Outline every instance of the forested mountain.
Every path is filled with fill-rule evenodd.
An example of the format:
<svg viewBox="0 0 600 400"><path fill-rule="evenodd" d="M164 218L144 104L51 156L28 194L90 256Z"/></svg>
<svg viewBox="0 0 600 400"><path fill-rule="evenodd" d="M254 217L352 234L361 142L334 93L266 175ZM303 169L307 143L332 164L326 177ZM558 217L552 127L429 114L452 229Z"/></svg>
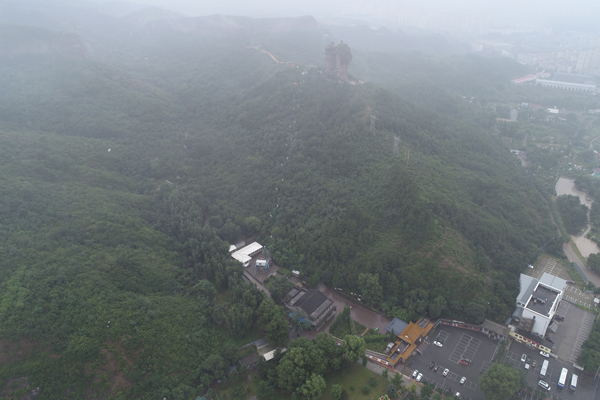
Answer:
<svg viewBox="0 0 600 400"><path fill-rule="evenodd" d="M117 19L90 8L66 8L33 17L17 8L9 10L22 26L1 26L0 62L0 270L0 337L6 353L0 373L1 382L25 376L47 399L97 397L186 398L222 376L236 360L234 348L253 339L261 293L241 281L242 268L228 259L226 242L257 234L280 265L301 271L315 287L320 281L362 293L366 301L389 315L413 320L426 313L480 321L485 317L503 320L512 310L520 271L540 253L538 247L552 238L554 232L543 195L483 121L490 116L469 112L468 104L459 104L455 116L426 105L435 102L436 87L425 88L419 105L381 86L397 78L384 54L358 57L363 67L350 71L356 84L342 83L324 72L321 54L332 38L311 17L265 21L223 16L189 19L166 13L142 13ZM481 63L505 72L506 67L471 56L444 57L445 64L477 69ZM358 71L375 71L382 81L361 83ZM435 61L420 55L425 71L436 71ZM43 31L41 25L70 32ZM442 90L458 97L451 85ZM448 70L448 80L461 75Z"/></svg>

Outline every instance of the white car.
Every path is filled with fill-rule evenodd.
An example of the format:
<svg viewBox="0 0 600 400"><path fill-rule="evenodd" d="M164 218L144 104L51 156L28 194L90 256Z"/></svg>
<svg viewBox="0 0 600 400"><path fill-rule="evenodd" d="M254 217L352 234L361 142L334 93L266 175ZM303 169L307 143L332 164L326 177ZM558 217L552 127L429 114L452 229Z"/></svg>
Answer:
<svg viewBox="0 0 600 400"><path fill-rule="evenodd" d="M462 377L460 381L460 384L463 385L466 381L466 377Z"/></svg>
<svg viewBox="0 0 600 400"><path fill-rule="evenodd" d="M444 369L443 373L441 374L445 377L448 375L449 371L449 369Z"/></svg>
<svg viewBox="0 0 600 400"><path fill-rule="evenodd" d="M527 371L528 370L530 369L530 364L526 363L524 367Z"/></svg>
<svg viewBox="0 0 600 400"><path fill-rule="evenodd" d="M419 374L418 370L414 370L412 374L412 378L414 378Z"/></svg>
<svg viewBox="0 0 600 400"><path fill-rule="evenodd" d="M458 398L460 397L460 392L456 392L455 397Z"/></svg>
<svg viewBox="0 0 600 400"><path fill-rule="evenodd" d="M441 342L437 341L434 341L433 344L438 347L442 347L443 346Z"/></svg>
<svg viewBox="0 0 600 400"><path fill-rule="evenodd" d="M546 382L542 380L539 380L538 385L539 386L543 388L548 391L550 391L550 385Z"/></svg>
<svg viewBox="0 0 600 400"><path fill-rule="evenodd" d="M416 378L416 380L415 378L416 382L421 382L423 375L422 373L419 373Z"/></svg>
<svg viewBox="0 0 600 400"><path fill-rule="evenodd" d="M543 352L545 351L540 351L540 355L546 358L548 358L549 357L549 353Z"/></svg>
<svg viewBox="0 0 600 400"><path fill-rule="evenodd" d="M521 358L521 362L525 362L527 358L526 354L523 354Z"/></svg>

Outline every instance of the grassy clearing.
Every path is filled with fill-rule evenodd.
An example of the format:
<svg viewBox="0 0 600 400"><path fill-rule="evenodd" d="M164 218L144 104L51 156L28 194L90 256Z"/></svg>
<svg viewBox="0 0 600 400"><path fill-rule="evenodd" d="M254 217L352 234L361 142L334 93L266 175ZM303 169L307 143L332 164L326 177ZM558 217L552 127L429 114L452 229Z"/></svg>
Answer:
<svg viewBox="0 0 600 400"><path fill-rule="evenodd" d="M384 354L385 351L387 347L388 342L386 341L384 342L378 342L366 343L366 348L369 350L383 354Z"/></svg>
<svg viewBox="0 0 600 400"><path fill-rule="evenodd" d="M336 384L341 386L346 392L348 400L369 400L376 399L385 394L389 383L385 379L360 365L352 363L348 365L343 369L334 373L327 374L325 378L327 386L320 398L323 400L333 400L330 393L332 385ZM370 388L370 394L364 394L360 389L366 385ZM369 385L369 378L375 378L377 385L374 387ZM355 390L351 390L353 386Z"/></svg>

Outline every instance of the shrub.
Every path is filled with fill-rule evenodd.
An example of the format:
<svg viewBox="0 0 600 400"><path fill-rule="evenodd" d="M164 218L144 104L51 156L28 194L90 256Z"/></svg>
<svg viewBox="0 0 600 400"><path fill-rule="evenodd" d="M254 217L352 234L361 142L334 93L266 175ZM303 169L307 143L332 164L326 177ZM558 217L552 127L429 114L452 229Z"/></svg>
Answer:
<svg viewBox="0 0 600 400"><path fill-rule="evenodd" d="M370 392L370 387L368 385L364 385L361 389L362 393L367 394L371 393Z"/></svg>

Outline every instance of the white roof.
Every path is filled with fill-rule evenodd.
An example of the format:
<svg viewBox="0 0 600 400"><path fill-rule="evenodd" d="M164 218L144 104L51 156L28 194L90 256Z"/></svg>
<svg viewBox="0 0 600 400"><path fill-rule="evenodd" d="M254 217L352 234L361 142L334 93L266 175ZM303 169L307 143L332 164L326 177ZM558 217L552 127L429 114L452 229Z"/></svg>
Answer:
<svg viewBox="0 0 600 400"><path fill-rule="evenodd" d="M262 249L263 246L257 242L254 242L238 250L234 253L231 255L235 258L235 254L249 255L261 249Z"/></svg>
<svg viewBox="0 0 600 400"><path fill-rule="evenodd" d="M543 284L547 286L549 286L560 291L564 291L566 286L566 280L563 279L555 276L548 273L543 273L539 281Z"/></svg>
<svg viewBox="0 0 600 400"><path fill-rule="evenodd" d="M230 253L235 250L236 250L237 247L234 245L230 245L229 250Z"/></svg>
<svg viewBox="0 0 600 400"><path fill-rule="evenodd" d="M264 354L263 356L265 360L265 361L269 361L274 358L275 354L277 349L273 350ZM283 348L281 351L281 353L284 353L286 350L286 348Z"/></svg>
<svg viewBox="0 0 600 400"><path fill-rule="evenodd" d="M232 257L238 261L244 264L252 259L251 257L243 254L239 254L236 252L232 254Z"/></svg>

